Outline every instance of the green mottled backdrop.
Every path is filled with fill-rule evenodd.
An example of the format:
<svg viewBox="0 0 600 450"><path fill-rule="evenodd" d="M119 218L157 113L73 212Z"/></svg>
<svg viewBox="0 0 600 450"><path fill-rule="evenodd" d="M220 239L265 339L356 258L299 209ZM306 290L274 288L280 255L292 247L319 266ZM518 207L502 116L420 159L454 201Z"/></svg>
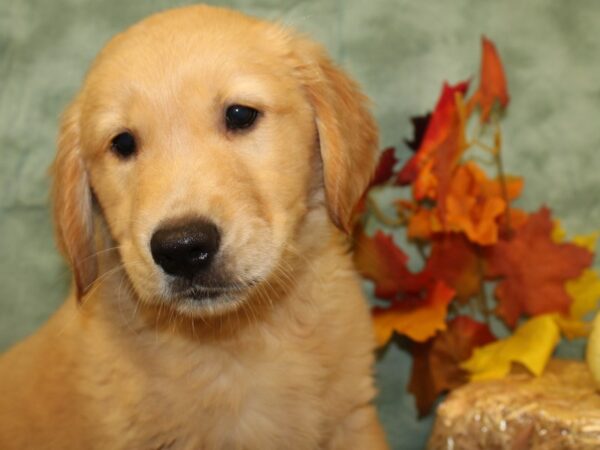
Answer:
<svg viewBox="0 0 600 450"><path fill-rule="evenodd" d="M560 0L497 1L465 0L412 1L406 0L233 0L214 2L292 25L325 44L335 59L358 79L373 101L382 132L382 145L395 145L403 149L402 138L410 135L409 116L427 111L435 102L443 80L456 81L477 74L481 33L494 39L505 61L512 98L509 113L504 123L506 170L527 176L527 183L522 205L533 209L543 202L552 207L570 233L583 233L600 227L600 2L592 0L572 2ZM48 211L48 180L45 172L53 157L58 116L78 86L91 59L111 35L150 13L189 2L158 0L0 0L0 348L4 348L34 330L58 306L66 292L69 274L55 251ZM378 403L391 441L397 449L422 449L432 420L416 421L413 400L404 390L411 361L398 351L391 351L378 366L381 395ZM580 344L562 350L575 356L581 352Z"/></svg>

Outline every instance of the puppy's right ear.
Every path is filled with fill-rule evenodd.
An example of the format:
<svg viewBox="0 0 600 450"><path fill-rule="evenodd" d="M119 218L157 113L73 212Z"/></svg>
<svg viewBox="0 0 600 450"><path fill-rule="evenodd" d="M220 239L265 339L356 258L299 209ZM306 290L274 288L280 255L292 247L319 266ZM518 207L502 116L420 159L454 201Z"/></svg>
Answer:
<svg viewBox="0 0 600 450"><path fill-rule="evenodd" d="M364 193L373 175L377 160L378 134L375 120L369 108L369 102L355 82L331 61L322 47L302 38L295 38L294 54L295 60L294 64L296 76L300 79L313 109L318 136L320 152L323 165L323 178L328 210L334 225L349 234L352 229L352 216L356 205Z"/></svg>
<svg viewBox="0 0 600 450"><path fill-rule="evenodd" d="M80 140L80 111L79 104L76 99L67 109L64 113L61 122L58 141L58 152L51 169L53 180L52 196L55 233L59 249L65 257L73 272L77 291L77 298L81 299L89 289L97 276L97 263L94 257L92 205L91 194L88 178L81 155Z"/></svg>

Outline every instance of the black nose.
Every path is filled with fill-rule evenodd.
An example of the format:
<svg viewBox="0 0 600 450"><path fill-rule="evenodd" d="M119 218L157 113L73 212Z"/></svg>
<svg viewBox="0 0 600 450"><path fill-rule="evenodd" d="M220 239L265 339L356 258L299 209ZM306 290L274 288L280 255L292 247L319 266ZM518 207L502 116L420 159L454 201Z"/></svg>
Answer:
<svg viewBox="0 0 600 450"><path fill-rule="evenodd" d="M158 229L153 235L150 243L151 251L154 261L168 274L192 279L198 273L208 268L219 248L220 236L218 229L213 223L205 220L194 220Z"/></svg>

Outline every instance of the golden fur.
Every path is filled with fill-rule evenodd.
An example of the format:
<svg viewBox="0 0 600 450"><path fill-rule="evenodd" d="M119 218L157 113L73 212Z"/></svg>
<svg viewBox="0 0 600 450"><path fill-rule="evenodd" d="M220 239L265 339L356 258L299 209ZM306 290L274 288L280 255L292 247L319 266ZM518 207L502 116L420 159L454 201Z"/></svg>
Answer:
<svg viewBox="0 0 600 450"><path fill-rule="evenodd" d="M7 449L379 449L387 447L373 405L373 339L367 306L349 256L345 233L350 226L352 208L366 187L374 166L377 143L376 125L356 84L329 61L322 48L286 29L224 9L196 6L162 12L145 20L112 39L97 57L80 91L64 115L54 167L53 201L58 243L74 274L73 293L56 314L34 335L12 348L0 358L0 448ZM207 216L222 228L222 262L234 275L239 289L210 304L172 299L162 269L153 262L147 243L159 223L191 215ZM242 133L231 133L223 124L223 109L238 102L262 111L255 127ZM124 161L109 150L112 137L126 129L135 133L140 145L135 157Z"/></svg>

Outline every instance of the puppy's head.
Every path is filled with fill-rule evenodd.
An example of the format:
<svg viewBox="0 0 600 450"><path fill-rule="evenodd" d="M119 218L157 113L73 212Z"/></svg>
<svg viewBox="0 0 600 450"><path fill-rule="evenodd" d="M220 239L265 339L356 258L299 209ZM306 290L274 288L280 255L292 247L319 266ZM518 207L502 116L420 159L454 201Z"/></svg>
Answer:
<svg viewBox="0 0 600 450"><path fill-rule="evenodd" d="M54 210L59 245L73 269L79 297L84 296L98 277L93 215L100 214L118 250L123 267L140 301L169 306L180 312L194 314L220 313L243 303L254 287L266 282L280 269L287 248L294 243L308 212L326 208L334 225L347 231L353 207L369 182L375 159L377 128L355 83L332 64L320 47L279 27L223 9L198 6L170 11L153 16L114 38L97 57L78 95L64 115L54 169Z"/></svg>

